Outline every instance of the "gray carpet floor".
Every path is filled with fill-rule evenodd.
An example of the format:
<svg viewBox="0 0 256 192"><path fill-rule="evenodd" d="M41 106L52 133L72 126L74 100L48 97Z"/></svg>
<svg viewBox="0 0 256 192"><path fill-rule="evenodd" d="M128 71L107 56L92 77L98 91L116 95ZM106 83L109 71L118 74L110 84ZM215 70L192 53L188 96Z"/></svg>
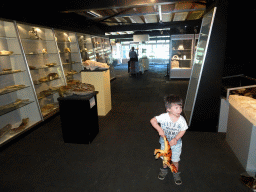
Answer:
<svg viewBox="0 0 256 192"><path fill-rule="evenodd" d="M150 66L150 69L138 77L129 77L127 70L127 65L116 66L116 80L111 82L112 102L112 109L105 117L99 117L99 124L100 132L90 145L64 143L62 137L60 115L55 116L25 136L17 140L11 145L2 150L0 154L0 192L26 192L30 191L43 192L144 192L152 191L157 192L169 191L190 192L226 192L233 191L240 192L250 191L240 181L240 175L244 170L225 140L225 134L196 132L187 131L183 138L183 149L181 157L180 168L183 184L179 186L175 185L171 172L162 182L158 178L159 169L162 165L161 160L155 160L153 153L155 149L160 147L157 133L150 124L149 120L154 116L165 112L163 97L167 94L178 94L185 100L188 85L188 81L184 80L169 81L166 77L166 65ZM89 125L90 121L85 119L80 128L85 128Z"/></svg>

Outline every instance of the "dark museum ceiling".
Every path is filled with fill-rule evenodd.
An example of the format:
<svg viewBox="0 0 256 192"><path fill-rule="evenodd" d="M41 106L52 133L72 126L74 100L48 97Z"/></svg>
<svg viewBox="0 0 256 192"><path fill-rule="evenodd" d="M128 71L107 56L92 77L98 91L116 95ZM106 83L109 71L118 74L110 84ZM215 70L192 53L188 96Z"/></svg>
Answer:
<svg viewBox="0 0 256 192"><path fill-rule="evenodd" d="M60 3L56 2L54 5L52 1L45 0L42 4L31 4L31 2L18 2L14 4L16 8L14 13L12 2L6 1L0 4L0 17L31 23L36 23L40 25L47 25L55 27L59 27L67 25L71 28L77 29L88 28L94 24L109 35L127 35L136 32L155 30L162 30L167 29L176 31L178 33L184 33L185 27L192 29L192 33L195 26L200 26L202 17L205 12L207 7L212 4L215 0L190 0L185 1L181 0L72 0Z"/></svg>
<svg viewBox="0 0 256 192"><path fill-rule="evenodd" d="M109 35L117 35L132 34L134 30L137 31L153 29L159 29L167 27L169 28L173 25L179 25L183 24L183 27L191 24L193 25L198 23L192 21L197 21L201 19L206 9L207 1L175 1L153 0L132 0L128 1L120 0L115 2L113 1L104 1L103 5L94 1L90 3L85 7L75 7L73 8L71 7L64 11L66 14L72 12L83 16L87 19L107 26L105 32Z"/></svg>

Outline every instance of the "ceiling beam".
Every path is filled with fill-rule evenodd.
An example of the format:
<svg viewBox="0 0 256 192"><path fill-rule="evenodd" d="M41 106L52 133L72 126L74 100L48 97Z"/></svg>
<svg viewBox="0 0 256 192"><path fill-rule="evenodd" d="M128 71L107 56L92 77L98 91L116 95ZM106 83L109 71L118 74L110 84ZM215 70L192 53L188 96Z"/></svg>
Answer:
<svg viewBox="0 0 256 192"><path fill-rule="evenodd" d="M115 26L104 26L104 29L102 29L106 32L126 31L137 31L155 29L160 29L173 27L177 27L194 26L200 26L202 21L203 20L199 19L197 20L182 21L170 22L156 23L138 24L121 25Z"/></svg>
<svg viewBox="0 0 256 192"><path fill-rule="evenodd" d="M91 1L85 0L71 0L59 5L58 10L61 10L67 12L85 11L92 10L110 9L125 8L133 7L146 6L154 5L173 4L179 2L195 2L195 0L132 0L126 1L128 0L107 0L101 1L103 0L95 0Z"/></svg>
<svg viewBox="0 0 256 192"><path fill-rule="evenodd" d="M117 16L121 14L130 10L131 9L133 8L129 8L124 10L123 10L112 15L105 18L101 20L100 21L100 22L106 20Z"/></svg>
<svg viewBox="0 0 256 192"><path fill-rule="evenodd" d="M165 14L170 14L182 12L189 12L200 11L204 11L207 9L205 8L194 8L196 9L192 8L194 9L187 9L179 10L163 11L160 13ZM159 13L159 11L155 12L147 13L149 12L147 12L127 14L123 14L117 15L120 17L127 17L136 16L134 15L138 16L153 15L158 15ZM102 19L104 20L109 16L104 16L106 17L100 17L90 18L93 20L98 20ZM80 13L82 13L81 11Z"/></svg>

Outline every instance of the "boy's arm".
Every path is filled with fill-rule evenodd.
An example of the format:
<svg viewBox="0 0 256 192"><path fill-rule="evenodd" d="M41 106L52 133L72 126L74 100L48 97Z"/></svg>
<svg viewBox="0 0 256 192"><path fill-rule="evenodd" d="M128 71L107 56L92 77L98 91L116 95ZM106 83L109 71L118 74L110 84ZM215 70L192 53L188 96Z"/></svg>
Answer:
<svg viewBox="0 0 256 192"><path fill-rule="evenodd" d="M155 117L151 119L150 122L152 125L158 132L161 137L164 137L164 131L163 130L159 125L156 118Z"/></svg>
<svg viewBox="0 0 256 192"><path fill-rule="evenodd" d="M180 131L176 136L176 137L171 140L170 143L171 146L176 145L178 140L185 134L186 130L184 131Z"/></svg>
<svg viewBox="0 0 256 192"><path fill-rule="evenodd" d="M185 135L186 130L182 131L180 131L175 138L177 141L182 137L183 137L184 133Z"/></svg>

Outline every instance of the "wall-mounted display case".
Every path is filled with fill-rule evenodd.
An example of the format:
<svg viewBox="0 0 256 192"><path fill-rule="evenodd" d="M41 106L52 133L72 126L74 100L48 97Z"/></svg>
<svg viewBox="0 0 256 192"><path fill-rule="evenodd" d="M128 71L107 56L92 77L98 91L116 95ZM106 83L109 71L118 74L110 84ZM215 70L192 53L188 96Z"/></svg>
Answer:
<svg viewBox="0 0 256 192"><path fill-rule="evenodd" d="M63 69L53 31L52 29L34 26L23 24L18 23L17 26L22 45L30 71L31 75L34 85L37 97L43 117L46 118L59 110L57 99L59 96L58 91L57 91L59 87L65 85L66 83L63 71Z"/></svg>
<svg viewBox="0 0 256 192"><path fill-rule="evenodd" d="M1 20L0 23L0 60L1 58L0 66L0 97L0 145L5 143L26 131L33 126L39 122L42 121L42 117L34 90L33 84L31 80L30 72L26 64L26 59L25 61L24 55L16 29L16 26L14 22L5 21Z"/></svg>
<svg viewBox="0 0 256 192"><path fill-rule="evenodd" d="M78 42L78 40L75 32L69 32L58 30L54 30L55 34L55 38L57 41L57 43L61 60L63 67L66 80L73 80L73 79L82 81L81 80L82 61Z"/></svg>
<svg viewBox="0 0 256 192"><path fill-rule="evenodd" d="M59 111L59 107L57 99L59 96L59 87L66 85L69 79L81 80L82 61L91 60L112 64L111 49L108 38L98 37L93 38L89 35L48 28L21 23L17 23L14 21L0 20L0 89L0 146L15 138ZM94 46L97 53L97 60L94 50Z"/></svg>
<svg viewBox="0 0 256 192"><path fill-rule="evenodd" d="M80 50L82 61L83 62L87 60L91 60L96 61L96 57L94 51L92 42L91 35L84 34L80 33L77 33L77 36Z"/></svg>
<svg viewBox="0 0 256 192"><path fill-rule="evenodd" d="M190 78L193 61L194 45L194 35L186 34L184 35L173 35L171 36L170 45L170 73L169 77L172 78Z"/></svg>

